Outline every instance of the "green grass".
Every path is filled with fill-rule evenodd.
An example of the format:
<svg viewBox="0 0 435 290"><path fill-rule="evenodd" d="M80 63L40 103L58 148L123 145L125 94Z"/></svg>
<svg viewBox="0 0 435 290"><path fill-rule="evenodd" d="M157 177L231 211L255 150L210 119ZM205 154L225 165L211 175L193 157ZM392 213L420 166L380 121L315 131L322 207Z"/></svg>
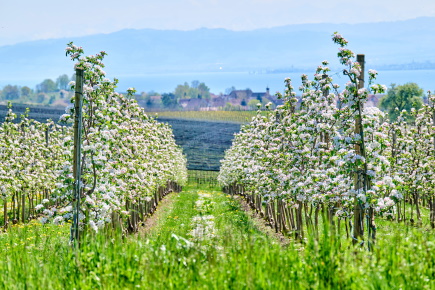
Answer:
<svg viewBox="0 0 435 290"><path fill-rule="evenodd" d="M242 124L249 123L253 117L257 114L257 111L163 111L165 112L150 113L151 117L157 114L158 117L163 118L183 119L200 121L219 122L237 123ZM267 112L265 111L261 113L266 116Z"/></svg>
<svg viewBox="0 0 435 290"><path fill-rule="evenodd" d="M219 191L197 186L188 186L183 192L173 196L173 205L158 210L159 218L151 231L123 238L115 234L98 234L83 240L81 251L75 252L68 244L69 226L42 226L35 223L24 226L15 226L6 233L0 235L0 289L129 289L138 288L147 289L431 289L435 288L435 237L432 231L385 221L379 223L379 237L373 252L351 246L351 241L335 239L325 230L318 241L308 240L304 246L293 241L286 247L281 246L276 238L268 236L257 228L252 220L242 211L238 202ZM198 217L213 217L214 229L211 237L198 240L190 234L195 227L191 218ZM197 199L202 199L202 205L198 206Z"/></svg>

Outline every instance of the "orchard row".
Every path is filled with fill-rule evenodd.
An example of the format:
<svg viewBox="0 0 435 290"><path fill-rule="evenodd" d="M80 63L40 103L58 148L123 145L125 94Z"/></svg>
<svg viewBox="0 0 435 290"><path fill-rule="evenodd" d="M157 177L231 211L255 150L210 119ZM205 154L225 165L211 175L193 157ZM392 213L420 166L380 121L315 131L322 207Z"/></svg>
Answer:
<svg viewBox="0 0 435 290"><path fill-rule="evenodd" d="M286 90L283 96L284 104L264 116L260 113L237 134L231 148L227 151L222 164L219 180L229 191L247 195L252 205L266 216L278 231L294 232L300 240L306 237L306 228L318 232L319 221L325 221L337 228L338 232L345 229L347 236L357 241L374 239L376 235L375 219L380 216L399 221L422 222L422 207L430 209L430 226L435 227L434 189L435 171L435 155L434 98L429 95L430 104L412 112L415 120L412 124L405 122L407 112L401 112L396 122L389 122L386 114L375 107L363 107L369 95L383 92L385 87L373 83L378 72L368 70L369 80L368 88L364 88L364 60L355 59L354 53L347 48L347 41L340 35L335 33L332 40L340 46L338 56L349 81L341 91L328 74L329 70L327 61L317 68L313 81L302 75L301 100L295 99L296 94L290 80L286 79Z"/></svg>
<svg viewBox="0 0 435 290"><path fill-rule="evenodd" d="M79 218L82 230L89 227L96 231L110 224L136 231L139 220L144 220L144 214L151 212L163 195L172 190L178 190L187 180L186 160L181 150L175 143L172 132L168 125L162 124L147 116L134 99L132 89L125 95L115 93L116 81L111 81L105 77L103 59L106 53L102 52L94 56L83 56L83 49L70 43L67 48L67 53L84 72L84 92L80 192L81 202ZM72 127L67 125L74 119L74 107L70 107L61 118L62 126L49 122L45 124L28 119L26 115L22 116L20 122L14 122L16 117L10 109L5 121L0 127L0 153L1 165L0 185L4 208L3 223L6 227L10 219L14 222L23 221L41 215L43 222L63 223L72 219L74 178L73 177L73 150L74 144Z"/></svg>

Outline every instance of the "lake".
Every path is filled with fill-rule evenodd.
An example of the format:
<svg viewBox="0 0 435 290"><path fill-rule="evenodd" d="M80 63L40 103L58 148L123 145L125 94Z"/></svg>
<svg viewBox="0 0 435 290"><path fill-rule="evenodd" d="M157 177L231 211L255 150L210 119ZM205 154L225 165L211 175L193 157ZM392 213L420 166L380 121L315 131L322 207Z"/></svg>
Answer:
<svg viewBox="0 0 435 290"><path fill-rule="evenodd" d="M194 80L198 80L205 83L210 89L212 93L218 94L233 86L237 89L244 89L249 88L255 92L264 92L268 86L271 93L284 90L284 79L288 77L292 79L293 86L297 90L301 84L300 77L303 72L299 72L268 74L254 74L246 72L211 72L209 73L196 73L152 74L128 76L119 76L119 90L124 91L129 87L135 87L138 92L148 92L152 90L158 92L172 92L178 84L182 84L187 81L189 84ZM390 70L388 71L380 71L376 83L388 85L389 87L391 83L402 84L409 82L415 82L426 91L428 90L435 91L435 70ZM333 71L329 74L333 76L334 82L342 86L349 80L340 71ZM306 72L310 79L313 79L313 72Z"/></svg>
<svg viewBox="0 0 435 290"><path fill-rule="evenodd" d="M156 74L130 75L119 75L115 76L119 79L118 91L124 92L130 87L135 87L138 92L148 92L152 90L160 93L169 92L173 92L176 86L185 82L191 83L194 79L205 83L210 89L212 93L218 94L233 86L237 89L244 89L249 88L255 92L265 92L266 87L269 87L271 93L280 92L284 91L284 80L287 76L291 78L295 89L297 90L301 83L300 76L303 72L299 72L268 74L254 74L246 72L229 72L222 71L218 72L196 73L178 73ZM415 82L426 91L428 90L435 91L435 70L390 70L388 71L379 71L377 83L384 84L388 86L392 83L401 84L409 82ZM31 79L0 79L0 89L9 84L24 86L35 88L36 84L40 83L47 77L34 77ZM335 82L342 86L348 81L341 71L333 71L329 73L332 75ZM304 72L312 79L313 79L313 72Z"/></svg>

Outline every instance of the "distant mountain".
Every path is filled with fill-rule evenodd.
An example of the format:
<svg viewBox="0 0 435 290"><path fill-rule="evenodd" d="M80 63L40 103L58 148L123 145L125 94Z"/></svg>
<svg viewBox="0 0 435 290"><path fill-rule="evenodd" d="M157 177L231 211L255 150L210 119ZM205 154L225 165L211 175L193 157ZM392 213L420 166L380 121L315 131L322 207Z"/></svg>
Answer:
<svg viewBox="0 0 435 290"><path fill-rule="evenodd" d="M337 49L330 39L333 31L338 31L349 40L351 49L358 53L366 53L366 60L371 68L417 62L435 61L435 16L404 21L357 24L312 24L294 25L248 31L233 31L222 29L201 29L190 31L162 30L143 29L139 30L124 30L114 33L64 39L54 39L28 42L0 47L0 86L10 83L20 85L35 84L46 78L54 78L64 73L71 75L73 71L73 64L65 55L64 50L68 42L72 41L76 44L84 47L86 54L93 54L101 50L107 51L106 70L111 77L117 77L156 73L232 71L251 71L284 69L293 67L313 70L324 58L335 62Z"/></svg>

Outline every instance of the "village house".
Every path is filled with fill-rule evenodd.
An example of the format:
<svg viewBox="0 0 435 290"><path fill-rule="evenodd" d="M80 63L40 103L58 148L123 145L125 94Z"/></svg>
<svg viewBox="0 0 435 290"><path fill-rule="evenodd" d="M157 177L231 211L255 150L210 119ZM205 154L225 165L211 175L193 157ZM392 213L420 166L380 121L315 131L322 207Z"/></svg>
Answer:
<svg viewBox="0 0 435 290"><path fill-rule="evenodd" d="M184 109L182 110L190 111L194 111L201 110L201 108L205 108L210 107L210 103L209 101L205 99L192 98L190 99L180 99L179 101L179 105Z"/></svg>
<svg viewBox="0 0 435 290"><path fill-rule="evenodd" d="M270 91L268 87L266 88L266 92L251 92L253 91L249 89L243 90L233 90L228 96L233 99L253 99L269 98L270 96Z"/></svg>

